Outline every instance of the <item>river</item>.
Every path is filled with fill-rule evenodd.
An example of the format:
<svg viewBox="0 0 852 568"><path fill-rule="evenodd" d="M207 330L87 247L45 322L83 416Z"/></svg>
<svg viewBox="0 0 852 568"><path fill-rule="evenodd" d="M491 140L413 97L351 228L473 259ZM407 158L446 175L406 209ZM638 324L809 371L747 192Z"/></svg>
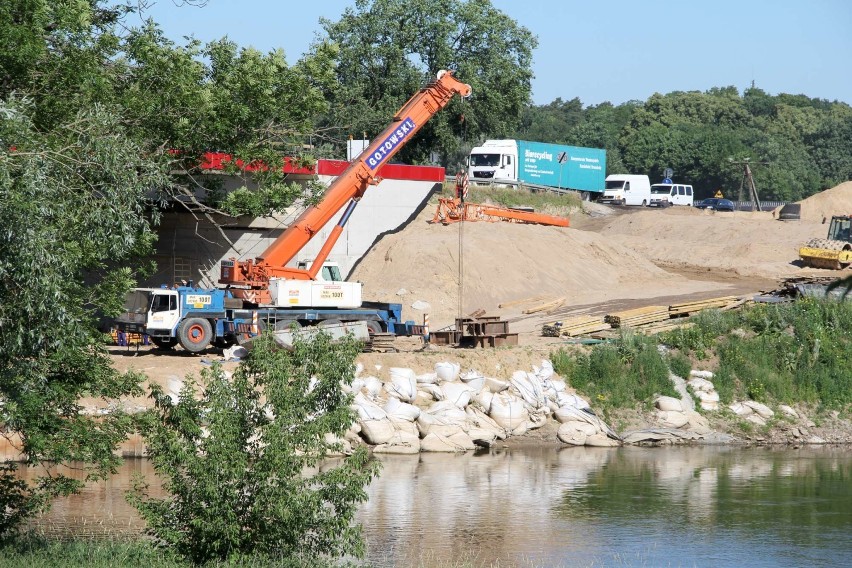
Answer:
<svg viewBox="0 0 852 568"><path fill-rule="evenodd" d="M369 501L360 508L358 519L364 527L368 548L367 565L376 567L456 565L509 567L592 566L794 566L823 567L848 566L852 553L852 453L848 448L747 448L743 447L597 448L527 448L455 455L382 456L383 474L369 486ZM138 531L142 523L122 498L134 474L153 477L148 460L128 460L120 473L104 483L88 485L83 494L59 501L38 523L46 532L90 536Z"/></svg>

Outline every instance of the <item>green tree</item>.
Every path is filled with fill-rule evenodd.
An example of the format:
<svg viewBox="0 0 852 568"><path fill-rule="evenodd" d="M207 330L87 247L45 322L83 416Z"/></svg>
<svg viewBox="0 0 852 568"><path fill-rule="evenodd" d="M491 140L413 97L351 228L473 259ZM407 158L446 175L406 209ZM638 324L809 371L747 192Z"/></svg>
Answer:
<svg viewBox="0 0 852 568"><path fill-rule="evenodd" d="M382 131L395 111L441 69L454 69L458 78L472 86L473 95L469 101L453 100L442 113L435 116L401 152L401 160L416 163L426 162L432 149L440 152L446 166L459 161L459 149L465 144L476 143L487 137L506 137L516 129L531 92L531 60L537 40L529 31L492 6L489 0L424 0L414 3L401 0L357 0L354 8L348 8L338 21L321 20L327 38L338 50L336 70L340 88L332 98L332 108L325 123L342 125L355 135L375 136Z"/></svg>
<svg viewBox="0 0 852 568"><path fill-rule="evenodd" d="M25 464L33 466L80 461L89 480L110 474L120 461L112 454L116 444L125 438L132 424L120 410L118 398L139 392L137 375L120 375L110 363L98 325L100 315L115 315L122 303L125 290L132 285L140 257L150 253L153 240L144 204L146 191L164 184L165 177L155 162L145 158L142 150L124 136L115 115L99 106L78 114L74 122L45 134L37 131L28 117L31 108L15 100L0 103L0 258L0 429L25 456ZM0 535L12 531L17 523L55 496L73 492L83 484L61 474L44 475L33 487L14 482L15 463L0 465L0 485L12 491L0 491ZM80 400L83 396L101 400L104 407L111 405L116 411L98 418L81 412Z"/></svg>
<svg viewBox="0 0 852 568"><path fill-rule="evenodd" d="M340 449L337 440L355 421L350 398L340 386L353 380L354 360L361 347L354 339L332 344L329 335L320 334L314 338L298 339L292 352L279 350L270 334L257 338L249 357L229 379L219 367L204 371L200 394L191 380L186 383L176 404L157 387L151 392L157 407L142 420L142 428L157 474L163 478L169 498L149 498L141 481L129 498L141 512L158 542L193 562L257 555L304 560L353 554L360 557L364 551L360 528L351 524L358 504L366 500L365 487L378 472L378 462L371 459L363 447L331 468L325 461L331 451Z"/></svg>

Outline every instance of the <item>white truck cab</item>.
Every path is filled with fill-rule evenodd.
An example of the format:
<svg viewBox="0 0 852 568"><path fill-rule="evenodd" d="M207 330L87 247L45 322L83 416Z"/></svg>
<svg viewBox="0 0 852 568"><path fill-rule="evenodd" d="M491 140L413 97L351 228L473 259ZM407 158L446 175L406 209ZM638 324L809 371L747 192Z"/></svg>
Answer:
<svg viewBox="0 0 852 568"><path fill-rule="evenodd" d="M650 181L647 175L611 174L606 177L605 182L605 188L602 196L600 197L599 202L623 205L632 205L647 206L651 203Z"/></svg>
<svg viewBox="0 0 852 568"><path fill-rule="evenodd" d="M497 182L501 181L518 182L518 145L515 139L506 140L486 140L482 146L474 147L467 158L468 174L470 182Z"/></svg>
<svg viewBox="0 0 852 568"><path fill-rule="evenodd" d="M651 186L651 197L650 206L665 207L675 205L692 206L694 201L693 189L691 185L667 183L660 183Z"/></svg>
<svg viewBox="0 0 852 568"><path fill-rule="evenodd" d="M339 282L343 280L340 269L339 264L333 261L324 261L322 268L316 277L316 281ZM296 267L303 270L308 270L313 261L311 260L299 260Z"/></svg>

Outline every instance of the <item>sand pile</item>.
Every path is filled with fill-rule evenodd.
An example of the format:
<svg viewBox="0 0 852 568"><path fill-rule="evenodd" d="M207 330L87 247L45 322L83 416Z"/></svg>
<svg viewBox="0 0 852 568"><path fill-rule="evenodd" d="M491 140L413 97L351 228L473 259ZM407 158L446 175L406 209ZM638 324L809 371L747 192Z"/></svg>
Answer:
<svg viewBox="0 0 852 568"><path fill-rule="evenodd" d="M497 309L498 304L539 295L552 299L564 297L567 304L605 301L616 298L647 298L677 290L687 293L707 289L707 283L693 283L682 277L670 274L640 254L596 233L574 229L521 224L476 222L446 226L427 224L434 211L428 208L418 218L399 233L385 236L367 254L349 278L364 283L364 296L372 300L404 303L405 318L419 319L428 311L434 329L449 324L461 313L465 315L481 308L494 315L507 315ZM430 306L418 311L411 308L414 302L426 302ZM460 287L459 239L462 243L462 270Z"/></svg>
<svg viewBox="0 0 852 568"><path fill-rule="evenodd" d="M624 246L629 247L662 266L689 269L698 269L723 275L762 278L778 278L799 275L802 269L793 263L798 259L798 248L809 239L825 232L825 226L809 221L779 221L772 218L771 212L717 212L684 208L672 208L664 210L638 210L609 219L599 230L604 235Z"/></svg>
<svg viewBox="0 0 852 568"><path fill-rule="evenodd" d="M801 219L809 221L821 222L825 219L830 220L832 215L845 214L852 214L852 181L847 181L836 186L818 193L799 202L801 205Z"/></svg>

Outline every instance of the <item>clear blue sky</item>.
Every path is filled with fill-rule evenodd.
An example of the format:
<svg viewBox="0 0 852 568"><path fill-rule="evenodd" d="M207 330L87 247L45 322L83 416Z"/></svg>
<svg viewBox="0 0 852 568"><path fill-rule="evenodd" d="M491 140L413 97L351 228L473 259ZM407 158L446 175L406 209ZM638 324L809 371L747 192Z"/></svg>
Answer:
<svg viewBox="0 0 852 568"><path fill-rule="evenodd" d="M752 83L771 94L790 93L852 103L852 0L492 0L492 4L535 34L540 42L533 59L533 101L541 105L560 97L567 100L578 96L585 105L646 99L655 92L665 93L676 90L702 90L733 85L741 92ZM206 42L226 35L240 46L253 46L263 51L283 48L291 65L307 50L320 29L319 17L338 20L346 6L354 6L354 0L210 0L201 8L186 5L180 0L158 0L147 13L158 22L168 37L178 42L188 34Z"/></svg>

